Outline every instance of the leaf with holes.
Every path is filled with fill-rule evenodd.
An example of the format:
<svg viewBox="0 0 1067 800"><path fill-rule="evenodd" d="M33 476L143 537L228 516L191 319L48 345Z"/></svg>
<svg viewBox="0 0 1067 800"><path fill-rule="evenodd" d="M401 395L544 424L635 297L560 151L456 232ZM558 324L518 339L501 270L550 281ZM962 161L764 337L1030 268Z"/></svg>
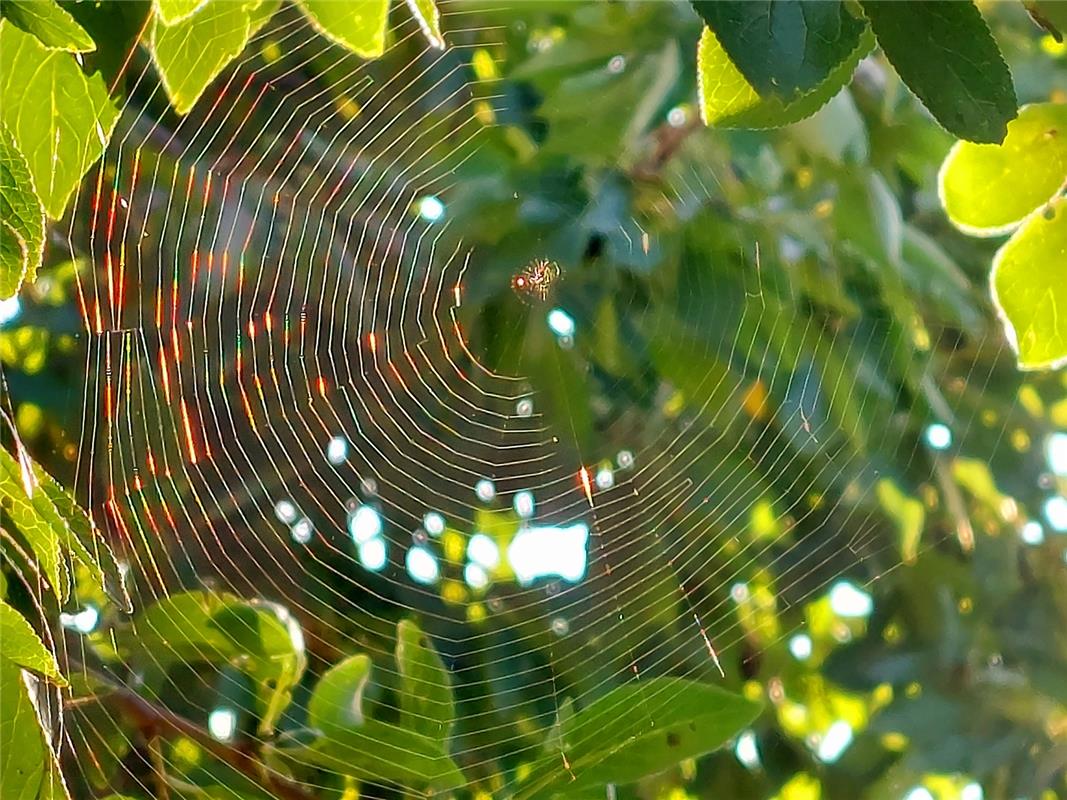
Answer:
<svg viewBox="0 0 1067 800"><path fill-rule="evenodd" d="M1007 131L1007 123L1017 115L1017 103L1011 76L998 47L974 2L898 2L894 0L861 0L862 7L885 55L903 81L944 128L960 138L976 142L1001 142Z"/></svg>
<svg viewBox="0 0 1067 800"><path fill-rule="evenodd" d="M1020 368L1027 370L1056 368L1067 364L1067 197L1060 197L1030 217L1000 249L994 259L991 278L994 301L1003 320L1008 337L1016 353Z"/></svg>
<svg viewBox="0 0 1067 800"><path fill-rule="evenodd" d="M1026 217L1057 194L1067 183L1067 104L1043 103L1024 106L1017 117L1008 124L1007 134L1002 144L979 144L963 141L957 143L944 161L939 174L939 192L942 205L955 225L969 234L983 236L1000 235L1013 229Z"/></svg>
<svg viewBox="0 0 1067 800"><path fill-rule="evenodd" d="M571 792L609 784L626 784L669 768L686 759L700 756L717 748L752 722L760 712L762 705L709 684L676 678L651 678L615 688L577 712L569 722L561 725L558 735L564 759L559 752L551 752L534 764L527 779L522 782L516 792L516 798L570 796Z"/></svg>

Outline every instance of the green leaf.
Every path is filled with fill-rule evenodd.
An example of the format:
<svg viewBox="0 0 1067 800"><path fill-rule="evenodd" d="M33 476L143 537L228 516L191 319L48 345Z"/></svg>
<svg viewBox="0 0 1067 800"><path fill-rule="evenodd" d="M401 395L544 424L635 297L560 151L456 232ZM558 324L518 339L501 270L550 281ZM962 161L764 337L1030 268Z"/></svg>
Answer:
<svg viewBox="0 0 1067 800"><path fill-rule="evenodd" d="M297 4L318 32L340 45L365 58L376 58L384 53L386 24L388 13L388 0L358 0L352 3L339 3L332 0L295 0Z"/></svg>
<svg viewBox="0 0 1067 800"><path fill-rule="evenodd" d="M6 602L0 601L0 656L24 668L31 670L51 679L59 685L65 686L66 682L61 673L54 656L47 648L25 618Z"/></svg>
<svg viewBox="0 0 1067 800"><path fill-rule="evenodd" d="M308 725L330 736L338 731L356 727L364 723L363 693L369 681L372 665L368 655L356 655L345 659L327 670L316 684L308 704Z"/></svg>
<svg viewBox="0 0 1067 800"><path fill-rule="evenodd" d="M878 482L876 490L878 499L886 513L896 525L898 530L898 546L904 563L913 563L917 557L925 520L925 508L919 500L904 494L892 480L885 478Z"/></svg>
<svg viewBox="0 0 1067 800"><path fill-rule="evenodd" d="M1063 0L1024 0L1024 5L1034 21L1047 31L1057 42L1062 42L1067 34L1067 3Z"/></svg>
<svg viewBox="0 0 1067 800"><path fill-rule="evenodd" d="M406 0L410 9L430 43L438 49L445 49L445 43L440 26L439 12L433 0Z"/></svg>
<svg viewBox="0 0 1067 800"><path fill-rule="evenodd" d="M14 251L15 257L6 248L0 261L0 298L6 298L16 294L23 280L33 280L42 257L45 225L43 208L37 198L27 163L6 126L0 123L0 217L19 245Z"/></svg>
<svg viewBox="0 0 1067 800"><path fill-rule="evenodd" d="M843 3L836 0L812 3L801 0L773 0L769 2L752 2L748 0L693 0L693 6L714 34L732 63L750 86L762 97L774 96L786 101L792 101L824 84L829 77L857 48L865 26L863 21L852 16Z"/></svg>
<svg viewBox="0 0 1067 800"><path fill-rule="evenodd" d="M970 234L983 236L999 235L1011 230L1038 207L1048 202L1067 182L1067 104L1044 103L1024 106L1016 119L1009 122L1003 144L978 144L962 141L955 145L943 163L939 175L939 192L942 205L955 225Z"/></svg>
<svg viewBox="0 0 1067 800"><path fill-rule="evenodd" d="M852 51L834 68L823 82L811 91L788 101L773 93L761 93L754 88L732 62L710 28L704 28L698 48L698 77L701 113L706 124L726 128L762 128L779 127L800 121L815 113L849 83L857 65L874 48L874 37L866 30Z"/></svg>
<svg viewBox="0 0 1067 800"><path fill-rule="evenodd" d="M0 15L22 30L34 35L42 44L51 49L64 50L70 52L92 52L97 48L91 37L75 20L71 15L53 0L5 0L0 7Z"/></svg>
<svg viewBox="0 0 1067 800"><path fill-rule="evenodd" d="M425 635L413 621L403 620L397 626L396 659L401 678L400 698L401 712L401 722L405 727L435 739L444 740L448 738L455 716L455 710L450 678L442 660L433 648Z"/></svg>
<svg viewBox="0 0 1067 800"><path fill-rule="evenodd" d="M87 513L80 506L71 494L65 489L36 462L32 462L32 469L39 488L44 492L61 520L65 523L58 532L61 542L75 560L85 565L89 570L93 581L124 611L130 613L133 608L122 571L112 549Z"/></svg>
<svg viewBox="0 0 1067 800"><path fill-rule="evenodd" d="M175 110L180 114L187 113L210 84L234 58L242 52L251 34L250 8L258 7L258 2L211 2L195 14L173 25L165 25L159 20L153 20L149 37L150 50L166 92Z"/></svg>
<svg viewBox="0 0 1067 800"><path fill-rule="evenodd" d="M179 22L183 21L197 12L207 4L210 0L153 0L153 7L160 20L167 26L172 26Z"/></svg>
<svg viewBox="0 0 1067 800"><path fill-rule="evenodd" d="M1059 197L1043 210L1034 213L997 252L992 269L993 299L1004 322L1008 337L1017 355L1019 367L1025 370L1057 368L1067 363L1067 197Z"/></svg>
<svg viewBox="0 0 1067 800"><path fill-rule="evenodd" d="M903 81L944 128L960 138L978 142L1000 142L1006 134L1007 123L1017 115L1017 103L1011 76L998 47L976 6L971 1L951 2L922 0L904 3L893 0L861 0L862 7L885 55Z"/></svg>
<svg viewBox="0 0 1067 800"><path fill-rule="evenodd" d="M6 299L12 296L17 291L26 270L26 265L28 261L28 251L26 243L22 237L9 223L6 219L0 219L0 279L4 284L4 290L0 292L0 299ZM15 287L13 292L9 293L11 285Z"/></svg>
<svg viewBox="0 0 1067 800"><path fill-rule="evenodd" d="M838 196L834 206L834 218L840 239L847 242L863 257L877 264L888 266L898 266L901 257L903 228L902 214L895 196L879 173L868 170L850 172L841 176L838 185Z"/></svg>
<svg viewBox="0 0 1067 800"><path fill-rule="evenodd" d="M69 578L61 553L62 530L65 525L45 493L36 483L28 457L17 458L4 448L0 448L0 497L10 518L26 540L37 559L38 564L60 601L65 601L69 594Z"/></svg>
<svg viewBox="0 0 1067 800"><path fill-rule="evenodd" d="M711 752L751 723L761 711L761 705L713 685L677 678L651 678L615 688L591 703L560 726L558 744L562 744L562 755L557 748L534 764L529 777L516 792L517 799L561 795L611 783L625 784L672 767L681 761Z"/></svg>
<svg viewBox="0 0 1067 800"><path fill-rule="evenodd" d="M299 764L315 766L334 772L376 782L384 781L415 789L430 787L437 791L447 791L465 785L466 781L459 769L438 741L401 727L373 719L365 719L358 727L334 730L311 745L278 748L271 753Z"/></svg>
<svg viewBox="0 0 1067 800"><path fill-rule="evenodd" d="M19 30L6 21L0 21L0 120L11 132L18 148L25 157L38 196L47 214L53 218L61 218L71 194L85 172L101 155L119 112L109 98L103 78L98 74L86 77L71 54L47 49L34 37Z"/></svg>
<svg viewBox="0 0 1067 800"><path fill-rule="evenodd" d="M37 800L43 779L46 760L50 756L45 746L37 715L24 682L22 670L14 663L6 659L0 659L0 708L4 709L0 717L0 782L5 800Z"/></svg>

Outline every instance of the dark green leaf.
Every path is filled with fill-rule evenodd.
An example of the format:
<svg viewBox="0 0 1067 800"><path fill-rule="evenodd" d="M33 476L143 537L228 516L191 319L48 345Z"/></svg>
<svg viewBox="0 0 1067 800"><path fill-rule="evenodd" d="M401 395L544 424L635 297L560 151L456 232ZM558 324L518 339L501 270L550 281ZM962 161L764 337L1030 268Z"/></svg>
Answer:
<svg viewBox="0 0 1067 800"><path fill-rule="evenodd" d="M0 119L12 133L15 143L26 159L39 199L49 217L61 218L71 194L85 172L101 155L119 112L109 98L106 85L98 73L86 78L71 54L47 49L34 37L19 30L6 21L0 21Z"/></svg>
<svg viewBox="0 0 1067 800"><path fill-rule="evenodd" d="M0 255L0 299L15 295L24 280L33 281L42 257L45 225L43 209L36 195L28 164L16 145L13 136L4 124L0 121L0 218L21 245L12 252L6 251Z"/></svg>
<svg viewBox="0 0 1067 800"><path fill-rule="evenodd" d="M5 0L0 7L0 16L9 20L22 30L34 35L42 44L51 49L64 50L70 52L92 52L96 46L89 34L79 25L71 15L53 0Z"/></svg>
<svg viewBox="0 0 1067 800"><path fill-rule="evenodd" d="M821 86L839 66L857 49L864 27L864 22L852 16L842 2L804 2L800 0L693 0L694 7L710 28L733 64L752 88L761 96L774 96L788 102Z"/></svg>
<svg viewBox="0 0 1067 800"><path fill-rule="evenodd" d="M0 656L20 666L50 678L60 685L66 685L54 656L44 644L25 618L5 602L0 601Z"/></svg>
<svg viewBox="0 0 1067 800"><path fill-rule="evenodd" d="M856 46L842 62L834 68L824 81L814 89L791 100L785 100L773 93L762 94L754 88L732 62L710 28L704 28L698 49L698 72L701 112L706 124L718 127L735 128L762 128L779 127L800 121L814 114L845 86L849 83L857 65L874 48L874 36L868 31L864 31Z"/></svg>
<svg viewBox="0 0 1067 800"><path fill-rule="evenodd" d="M443 740L448 738L455 715L455 711L450 678L440 657L433 648L425 635L414 622L405 619L397 625L396 661L401 675L401 722L405 727L434 739Z"/></svg>
<svg viewBox="0 0 1067 800"><path fill-rule="evenodd" d="M384 781L415 789L430 787L438 791L445 791L464 785L465 781L461 772L437 741L395 725L366 718L359 727L335 730L313 744L288 748L280 747L272 753L296 763L321 767L334 772L367 780Z"/></svg>
<svg viewBox="0 0 1067 800"><path fill-rule="evenodd" d="M760 704L730 693L713 685L676 678L652 678L616 688L578 712L569 723L561 725L559 736L563 751L551 753L536 763L516 794L516 798L567 796L570 792L610 783L626 784L717 748L752 722L761 710Z"/></svg>
<svg viewBox="0 0 1067 800"><path fill-rule="evenodd" d="M1067 34L1067 2L1063 0L1024 0L1024 4L1030 16L1058 42L1062 42Z"/></svg>
<svg viewBox="0 0 1067 800"><path fill-rule="evenodd" d="M974 3L939 0L919 0L915 2L897 2L893 0L862 0L862 5L885 55L904 82L944 128L958 137L976 142L1001 142L1007 131L1007 123L1017 115L1017 103L1011 75L997 45Z"/></svg>

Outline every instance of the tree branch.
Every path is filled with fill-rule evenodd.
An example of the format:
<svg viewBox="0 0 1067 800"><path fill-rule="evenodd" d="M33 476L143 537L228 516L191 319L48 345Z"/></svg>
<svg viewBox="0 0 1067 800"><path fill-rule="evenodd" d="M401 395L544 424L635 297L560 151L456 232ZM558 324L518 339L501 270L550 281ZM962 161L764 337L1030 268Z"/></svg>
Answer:
<svg viewBox="0 0 1067 800"><path fill-rule="evenodd" d="M80 670L108 688L107 701L117 706L143 731L155 736L167 739L186 737L196 742L199 746L249 779L280 800L313 800L313 796L307 792L297 783L271 769L251 750L218 741L204 728L166 709L161 708L105 675L71 659L67 666L70 671Z"/></svg>

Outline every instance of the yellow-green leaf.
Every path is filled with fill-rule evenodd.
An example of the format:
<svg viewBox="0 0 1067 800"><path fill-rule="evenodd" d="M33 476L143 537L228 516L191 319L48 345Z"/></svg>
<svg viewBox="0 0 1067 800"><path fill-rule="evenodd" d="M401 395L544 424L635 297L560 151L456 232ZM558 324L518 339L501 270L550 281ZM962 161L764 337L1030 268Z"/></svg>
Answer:
<svg viewBox="0 0 1067 800"><path fill-rule="evenodd" d="M0 716L0 785L3 789L4 800L37 800L44 775L46 761L49 756L39 725L38 717L28 693L21 669L14 663L6 659L0 659L0 708L3 712Z"/></svg>
<svg viewBox="0 0 1067 800"><path fill-rule="evenodd" d="M101 155L119 112L110 99L101 74L85 75L71 54L46 48L35 38L3 20L0 24L0 119L11 132L17 147L26 159L38 197L48 216L55 218L62 216L70 196L86 171Z"/></svg>
<svg viewBox="0 0 1067 800"><path fill-rule="evenodd" d="M1042 103L1023 106L1017 118L1008 123L1007 134L1002 144L978 144L961 140L954 146L945 160L939 173L939 191L942 204L954 224L968 233L987 236L1002 234L1014 228L1036 208L1048 202L1067 182L1067 104Z"/></svg>
<svg viewBox="0 0 1067 800"><path fill-rule="evenodd" d="M352 2L334 2L330 0L296 0L297 4L318 31L331 40L365 58L376 58L384 52L386 23L388 14L388 0L356 0Z"/></svg>
<svg viewBox="0 0 1067 800"><path fill-rule="evenodd" d="M160 20L167 26L171 26L190 17L206 5L209 0L153 0L153 7Z"/></svg>
<svg viewBox="0 0 1067 800"><path fill-rule="evenodd" d="M152 56L172 105L179 114L187 113L204 91L231 61L243 51L251 32L250 9L257 8L258 2L221 2L217 0L209 3L195 14L173 25L166 25L157 19L152 22L149 39Z"/></svg>
<svg viewBox="0 0 1067 800"><path fill-rule="evenodd" d="M51 679L59 685L64 686L66 682L53 655L44 644L25 618L6 602L0 601L0 656L22 667L33 671Z"/></svg>
<svg viewBox="0 0 1067 800"><path fill-rule="evenodd" d="M61 602L69 596L69 578L61 552L61 529L64 525L48 498L32 477L32 468L26 458L25 466L5 448L0 447L0 496L5 502L5 510L30 547L41 570Z"/></svg>
<svg viewBox="0 0 1067 800"><path fill-rule="evenodd" d="M445 49L445 44L440 26L440 16L434 0L406 0L410 9L430 43L438 49Z"/></svg>
<svg viewBox="0 0 1067 800"><path fill-rule="evenodd" d="M1060 196L1045 208L1034 213L999 250L994 260L991 279L994 301L1003 320L1009 340L1016 351L1019 367L1026 370L1056 368L1067 364L1067 197Z"/></svg>
<svg viewBox="0 0 1067 800"><path fill-rule="evenodd" d="M797 122L814 114L850 81L855 68L874 46L873 36L867 31L859 38L859 43L849 56L830 72L826 80L811 91L786 101L776 94L761 95L745 78L730 59L710 28L704 28L698 48L698 78L701 112L706 125L728 128L764 128L779 127Z"/></svg>
<svg viewBox="0 0 1067 800"><path fill-rule="evenodd" d="M71 52L92 52L97 48L91 37L75 20L70 14L53 0L5 0L0 7L0 14L22 30L32 34L44 45L49 48Z"/></svg>
<svg viewBox="0 0 1067 800"><path fill-rule="evenodd" d="M37 198L26 159L18 149L10 132L4 124L0 123L0 218L4 226L4 246L0 251L0 299L11 297L17 292L23 280L33 280L42 256L45 224L43 208Z"/></svg>

